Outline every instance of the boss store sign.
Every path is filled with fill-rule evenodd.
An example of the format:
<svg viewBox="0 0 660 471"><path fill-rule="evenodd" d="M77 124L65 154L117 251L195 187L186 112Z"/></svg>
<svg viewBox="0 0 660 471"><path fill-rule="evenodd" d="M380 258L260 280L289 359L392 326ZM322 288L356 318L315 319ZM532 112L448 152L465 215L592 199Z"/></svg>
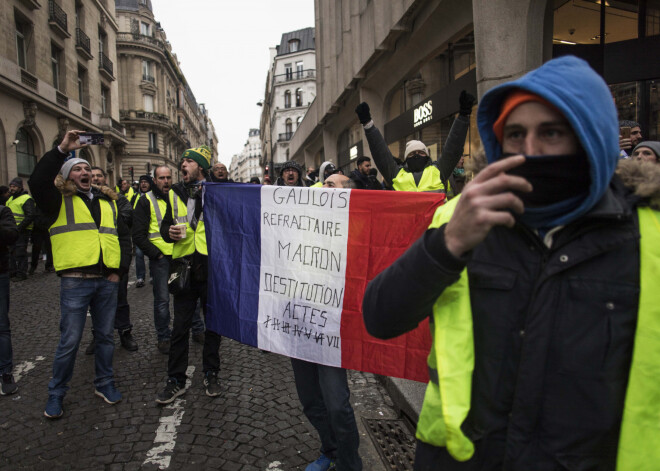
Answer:
<svg viewBox="0 0 660 471"><path fill-rule="evenodd" d="M459 93L464 89L476 96L476 71L473 70L447 86L424 99L419 103L396 118L385 124L384 129L384 137L388 144L410 136L416 132L439 121L443 118L459 111Z"/></svg>

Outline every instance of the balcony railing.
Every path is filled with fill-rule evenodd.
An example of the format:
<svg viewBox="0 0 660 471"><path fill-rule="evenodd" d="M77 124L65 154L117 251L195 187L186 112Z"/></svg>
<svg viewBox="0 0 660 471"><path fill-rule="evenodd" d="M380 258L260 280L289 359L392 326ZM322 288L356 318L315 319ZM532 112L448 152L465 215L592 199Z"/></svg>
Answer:
<svg viewBox="0 0 660 471"><path fill-rule="evenodd" d="M91 45L90 38L86 35L82 29L76 27L76 48L81 54L89 59L93 58L92 57L91 50Z"/></svg>
<svg viewBox="0 0 660 471"><path fill-rule="evenodd" d="M70 37L68 32L67 21L67 15L61 7L53 0L49 0L49 25L61 36L66 37Z"/></svg>
<svg viewBox="0 0 660 471"><path fill-rule="evenodd" d="M168 116L164 114L152 112L147 112L140 110L120 110L120 118L123 120L140 119L144 119L162 122L167 124L170 121Z"/></svg>
<svg viewBox="0 0 660 471"><path fill-rule="evenodd" d="M275 75L273 78L273 83L283 83L291 81L313 78L315 78L315 69L308 69L299 71L298 70L283 74L279 75Z"/></svg>
<svg viewBox="0 0 660 471"><path fill-rule="evenodd" d="M68 103L69 101L67 96L62 93L58 91L56 91L56 100L57 104L65 108L68 108Z"/></svg>
<svg viewBox="0 0 660 471"><path fill-rule="evenodd" d="M147 81L153 83L155 83L155 79L152 75L146 74L143 73L142 79L143 81Z"/></svg>
<svg viewBox="0 0 660 471"><path fill-rule="evenodd" d="M99 68L101 72L105 72L111 80L114 80L113 69L113 63L103 52L99 52Z"/></svg>
<svg viewBox="0 0 660 471"><path fill-rule="evenodd" d="M292 137L294 133L292 132L286 132L284 133L279 133L278 136L278 142L288 141L291 140Z"/></svg>
<svg viewBox="0 0 660 471"><path fill-rule="evenodd" d="M28 86L36 90L38 86L38 81L37 77L33 75L24 69L21 69L21 81L23 84Z"/></svg>
<svg viewBox="0 0 660 471"><path fill-rule="evenodd" d="M134 33L119 32L121 33L117 33L117 42L137 42L145 44L162 49L164 49L164 45L163 42L151 36Z"/></svg>
<svg viewBox="0 0 660 471"><path fill-rule="evenodd" d="M159 154L160 152L158 148L150 147L149 146L148 152L151 153L155 154Z"/></svg>

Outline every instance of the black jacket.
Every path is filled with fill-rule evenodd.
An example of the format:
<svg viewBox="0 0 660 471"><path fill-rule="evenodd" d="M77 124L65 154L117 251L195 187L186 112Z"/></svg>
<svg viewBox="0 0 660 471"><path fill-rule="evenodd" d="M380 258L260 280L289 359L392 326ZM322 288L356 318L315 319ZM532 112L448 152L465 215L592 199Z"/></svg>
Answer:
<svg viewBox="0 0 660 471"><path fill-rule="evenodd" d="M150 242L149 235L149 229L151 217L151 206L148 199L145 195L140 198L134 211L134 219L132 231L133 241L143 252L150 259L156 259L163 253L155 245ZM157 199L161 199L168 203L168 195L161 193L155 185L152 190Z"/></svg>
<svg viewBox="0 0 660 471"><path fill-rule="evenodd" d="M436 165L440 171L441 178L445 187L448 179L463 153L464 145L469 128L469 118L460 115L455 118L444 145L441 157L434 163L429 159L428 165ZM396 161L378 128L374 125L364 130L372 157L378 169L381 173L388 187L392 188L392 181L403 167L407 169L404 165L399 165ZM423 171L412 173L417 186L421 179ZM403 155L401 160L406 160Z"/></svg>
<svg viewBox="0 0 660 471"><path fill-rule="evenodd" d="M444 449L439 449L434 460L448 463L441 470L614 470L620 425L632 353L638 308L639 280L639 235L636 213L627 193L616 176L607 193L587 215L557 232L549 249L536 234L519 224L512 229L497 227L464 259L456 259L447 250L444 241L444 227L429 230L394 263L368 284L363 305L365 323L369 333L380 338L390 338L410 330L431 314L433 305L445 288L457 280L463 268L467 267L470 289L475 351L471 409L461 428L476 445L475 457L464 463L451 460Z"/></svg>
<svg viewBox="0 0 660 471"><path fill-rule="evenodd" d="M28 182L34 199L45 215L48 228L52 225L58 217L62 201L62 191L75 193L75 187L70 181L64 182L59 176L58 181L63 184L58 188L54 182L68 154L61 154L58 149L54 148L43 156L37 164ZM103 265L101 256L90 265L69 270L93 274L101 274L106 276L112 273L116 273L121 276L128 271L130 265L132 248L129 228L121 211L118 207L117 229L121 252L120 267L116 269L111 269ZM97 227L100 227L101 213L99 199L104 199L111 201L117 198L116 192L107 187L92 187L93 199L89 199L87 195L80 192L76 193L88 207Z"/></svg>
<svg viewBox="0 0 660 471"><path fill-rule="evenodd" d="M8 273L9 254L8 247L14 244L19 234L17 226L12 212L7 206L0 206L0 273Z"/></svg>
<svg viewBox="0 0 660 471"><path fill-rule="evenodd" d="M22 233L29 231L28 226L34 222L35 216L35 203L33 199L29 198L24 202L22 207L24 215L24 219L18 226L18 231ZM12 195L15 199L23 195L29 194L25 189Z"/></svg>
<svg viewBox="0 0 660 471"><path fill-rule="evenodd" d="M208 276L208 256L203 255L196 251L190 257L192 264L191 270L193 281L206 281ZM166 242L173 243L176 242L169 237L169 227L174 224L172 208L168 196L167 201L167 207L160 230L161 235ZM184 204L187 204L189 197L189 190L182 181L173 185L170 191L174 191L182 200ZM201 188L195 193L195 216L199 221L202 211L202 193Z"/></svg>
<svg viewBox="0 0 660 471"><path fill-rule="evenodd" d="M354 169L349 176L355 183L358 189L382 190L383 188L376 178L375 176L366 176L361 173L359 169Z"/></svg>

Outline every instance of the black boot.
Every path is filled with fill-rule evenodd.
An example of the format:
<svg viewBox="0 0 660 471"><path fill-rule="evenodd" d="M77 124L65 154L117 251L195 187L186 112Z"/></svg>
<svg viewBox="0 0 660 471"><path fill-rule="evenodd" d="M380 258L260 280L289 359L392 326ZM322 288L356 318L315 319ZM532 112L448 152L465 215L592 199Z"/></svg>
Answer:
<svg viewBox="0 0 660 471"><path fill-rule="evenodd" d="M133 338L130 330L119 332L120 340L121 344L123 348L129 351L138 351L138 345Z"/></svg>

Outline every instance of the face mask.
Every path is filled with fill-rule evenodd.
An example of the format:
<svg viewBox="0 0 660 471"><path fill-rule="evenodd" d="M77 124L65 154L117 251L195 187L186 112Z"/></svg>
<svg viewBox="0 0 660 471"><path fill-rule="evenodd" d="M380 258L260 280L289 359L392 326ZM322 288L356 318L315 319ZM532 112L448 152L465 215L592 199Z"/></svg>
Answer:
<svg viewBox="0 0 660 471"><path fill-rule="evenodd" d="M429 157L425 156L411 156L405 160L405 164L409 171L415 173L413 172L418 172L423 171L427 164Z"/></svg>
<svg viewBox="0 0 660 471"><path fill-rule="evenodd" d="M530 182L533 187L533 191L529 193L515 193L522 200L526 208L539 208L539 209L584 196L588 193L590 184L590 167L586 155L583 151L577 154L567 155L552 155L526 156L526 162L519 166L508 171L508 174L521 176ZM515 154L505 154L502 158L510 156Z"/></svg>
<svg viewBox="0 0 660 471"><path fill-rule="evenodd" d="M459 177L464 177L465 175L465 169L463 168L454 168L453 173L454 176Z"/></svg>

